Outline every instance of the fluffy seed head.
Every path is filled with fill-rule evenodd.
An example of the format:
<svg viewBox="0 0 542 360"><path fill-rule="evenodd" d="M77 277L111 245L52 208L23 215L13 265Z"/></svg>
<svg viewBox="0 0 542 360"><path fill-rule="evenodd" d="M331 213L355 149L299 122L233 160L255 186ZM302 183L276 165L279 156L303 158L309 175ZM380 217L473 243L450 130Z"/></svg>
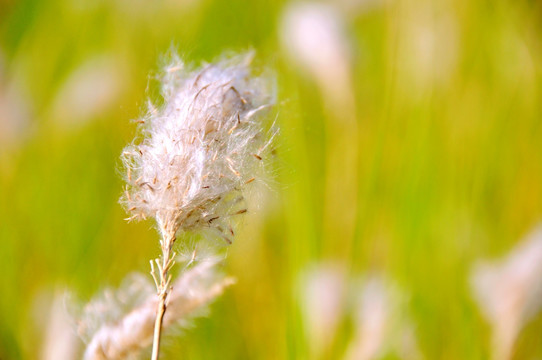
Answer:
<svg viewBox="0 0 542 360"><path fill-rule="evenodd" d="M86 339L87 345L83 359L91 360L141 359L140 352L151 344L158 300L154 294L152 284L146 280L142 274L134 274L126 279L122 286L117 290L113 291L109 290L86 305L82 311L77 329L79 334ZM164 318L164 326L169 329L188 325L192 319L203 314L208 304L223 293L229 286L233 284L234 280L221 274L218 269L220 265L219 257L198 263L184 272L180 276L174 283L168 298L168 310Z"/></svg>
<svg viewBox="0 0 542 360"><path fill-rule="evenodd" d="M124 149L122 158L126 171L127 188L122 200L133 219L155 217L161 228L170 227L169 231L210 229L216 230L227 239L229 234L233 235L233 231L225 222L228 217L245 212L242 191L246 184L251 183L272 138L266 130L261 118L262 111L273 102L269 82L263 77L252 76L250 66L251 55L245 55L204 66L191 72L183 62L176 60L165 69L162 84L163 105L157 108L151 107L146 117L140 120L142 140Z"/></svg>

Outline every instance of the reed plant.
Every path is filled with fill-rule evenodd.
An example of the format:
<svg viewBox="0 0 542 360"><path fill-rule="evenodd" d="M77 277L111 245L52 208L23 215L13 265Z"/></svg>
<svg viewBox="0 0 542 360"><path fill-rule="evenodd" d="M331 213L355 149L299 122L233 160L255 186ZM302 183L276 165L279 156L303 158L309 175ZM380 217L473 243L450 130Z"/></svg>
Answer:
<svg viewBox="0 0 542 360"><path fill-rule="evenodd" d="M160 257L150 261L151 273L156 289L156 297L149 296L111 323L107 323L95 330L85 353L87 359L121 359L140 350L152 342L152 360L159 359L161 339L164 327L183 319L221 293L233 280L216 274L216 268L225 255L222 249L234 242L236 218L248 212L244 198L248 189L255 183L266 164L277 129L273 126L266 126L263 116L274 102L273 85L269 77L255 75L251 68L252 52L241 55L225 57L215 63L207 64L195 69L175 57L164 69L161 81L163 103L157 106L149 105L146 116L138 120L139 132L134 141L122 151L126 185L121 201L129 214L128 221L153 219L160 238ZM178 237L182 242L188 234L200 236L200 241L191 243L193 247L181 246L183 267L177 281L173 280L172 272L177 256L175 249Z"/></svg>

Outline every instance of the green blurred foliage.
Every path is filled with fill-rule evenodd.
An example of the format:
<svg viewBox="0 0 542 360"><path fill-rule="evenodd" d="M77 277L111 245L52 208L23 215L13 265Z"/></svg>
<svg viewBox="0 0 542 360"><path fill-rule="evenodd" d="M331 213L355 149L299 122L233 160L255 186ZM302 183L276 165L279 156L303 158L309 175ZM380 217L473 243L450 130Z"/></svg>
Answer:
<svg viewBox="0 0 542 360"><path fill-rule="evenodd" d="M346 145L358 156L354 236L343 238L325 232L322 224L353 215L335 211L331 220L325 210L326 166L335 161L328 149L336 134L328 132L335 115L311 78L300 75L281 50L277 29L285 2L264 0L252 1L185 0L143 1L28 0L0 2L0 87L15 87L29 116L8 146L0 146L0 359L30 359L38 357L43 336L35 314L46 311L36 299L46 290L65 286L85 300L107 285L117 285L129 271L148 271L148 260L158 255L158 240L151 223L126 224L118 199L122 190L118 155L136 131L132 120L143 114L147 95L157 100L157 86L154 80L163 56L173 47L189 62L211 61L225 51L256 50L258 63L275 70L278 78L280 136L271 197L267 205L247 217L244 229L228 256L228 273L238 278L238 283L211 307L210 316L195 321L195 327L169 341L165 358L210 359L305 359L309 353L296 287L300 273L314 262L334 260L343 263L353 276L373 271L386 273L411 295L410 307L421 351L428 359L486 359L489 353L489 328L471 297L468 278L472 264L478 259L505 254L540 219L542 212L541 6L536 1L447 1L440 3L393 0L359 11L349 11L347 20L354 57L352 75L355 103L357 142ZM60 93L74 71L91 59L103 59L116 76L110 86L118 86L113 98L86 119L72 119ZM542 358L542 317L537 317L522 333L515 351L516 359ZM352 331L346 319L330 357L341 358ZM427 36L434 52L427 61L422 50ZM349 208L340 197L333 209Z"/></svg>

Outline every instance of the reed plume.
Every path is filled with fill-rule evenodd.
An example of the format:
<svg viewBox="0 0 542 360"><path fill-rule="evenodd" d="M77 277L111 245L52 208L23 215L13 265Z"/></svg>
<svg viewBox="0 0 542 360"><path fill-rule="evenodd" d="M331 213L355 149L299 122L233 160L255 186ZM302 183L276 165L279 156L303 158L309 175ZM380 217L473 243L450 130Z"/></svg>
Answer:
<svg viewBox="0 0 542 360"><path fill-rule="evenodd" d="M101 297L95 299L86 305L78 329L79 334L87 338L88 342L84 355L84 360L109 360L135 358L141 351L149 346L153 340L153 331L158 300L152 292L152 287L140 273L139 276L132 276L127 279L124 287L115 292L108 291ZM182 274L174 283L168 298L168 311L164 319L164 327L190 319L215 298L222 294L225 289L233 283L233 279L223 276L216 269L220 259L214 258L200 263Z"/></svg>
<svg viewBox="0 0 542 360"><path fill-rule="evenodd" d="M255 180L258 167L262 166L264 157L276 132L266 131L259 115L273 102L272 91L266 78L252 76L250 66L252 55L248 54L206 65L191 71L188 65L176 58L165 70L162 82L163 105L159 107L150 106L147 116L140 120L140 141L129 146L122 152L122 160L126 169L126 191L121 201L131 215L128 220L154 218L160 235L161 257L151 263L151 273L155 281L158 295L156 321L155 319L152 360L158 359L161 331L171 289L170 271L175 262L173 247L179 234L185 232L215 234L218 241L228 244L232 243L235 232L232 225L233 218L246 212L243 192L247 184Z"/></svg>
<svg viewBox="0 0 542 360"><path fill-rule="evenodd" d="M535 228L522 239L506 256L499 260L489 261L482 261L475 264L471 272L471 289L480 309L492 326L492 359L499 360L511 359L514 354L514 347L521 332L528 322L542 310L542 224L538 224Z"/></svg>

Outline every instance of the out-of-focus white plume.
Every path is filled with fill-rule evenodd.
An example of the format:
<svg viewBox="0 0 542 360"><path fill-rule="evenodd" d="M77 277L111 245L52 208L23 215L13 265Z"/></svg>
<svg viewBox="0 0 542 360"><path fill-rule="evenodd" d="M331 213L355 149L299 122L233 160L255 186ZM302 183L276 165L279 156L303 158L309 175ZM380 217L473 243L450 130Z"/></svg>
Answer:
<svg viewBox="0 0 542 360"><path fill-rule="evenodd" d="M122 64L115 61L113 56L109 55L104 55L86 61L72 72L63 84L57 93L51 107L51 115L60 126L68 130L72 130L80 127L89 121L98 117L108 110L112 108L123 91L123 86L126 82Z"/></svg>
<svg viewBox="0 0 542 360"><path fill-rule="evenodd" d="M324 354L332 344L336 334L337 329L344 314L346 283L343 269L339 265L326 264L313 269L305 274L301 279L301 306L305 323L305 331L311 347L312 357L318 358Z"/></svg>
<svg viewBox="0 0 542 360"><path fill-rule="evenodd" d="M493 359L506 359L510 358L516 338L524 325L542 309L542 225L539 225L515 248L502 260L491 263L486 262L477 264L473 269L471 279L472 289L479 306L481 310L493 327Z"/></svg>
<svg viewBox="0 0 542 360"><path fill-rule="evenodd" d="M319 3L292 3L285 9L280 30L281 42L290 58L293 62L315 79L326 99L335 105L344 104L345 100L352 98L351 67L351 50L346 34L345 23L339 12L332 5Z"/></svg>
<svg viewBox="0 0 542 360"><path fill-rule="evenodd" d="M334 347L341 334L341 324L348 315L352 314L353 336L349 342L344 356L344 360L362 360L377 359L392 354L402 359L422 359L423 357L419 349L413 323L410 319L407 310L408 300L405 294L388 279L382 276L372 275L363 278L359 281L348 281L344 268L337 264L325 264L316 267L301 277L301 308L308 342L311 352L311 358L320 359L329 357L333 352Z"/></svg>
<svg viewBox="0 0 542 360"><path fill-rule="evenodd" d="M84 359L89 360L105 360L134 358L152 343L153 328L156 314L157 299L151 282L146 280L143 275L133 275L128 278L118 291L107 291L100 297L92 301L85 306L78 328L80 335L88 341ZM232 284L234 280L225 277L216 271L217 260L208 259L185 272L175 281L168 299L168 310L164 318L164 327L168 328L175 324L182 324L200 314L202 309L217 297L222 294L226 287Z"/></svg>
<svg viewBox="0 0 542 360"><path fill-rule="evenodd" d="M354 323L355 334L348 348L345 360L362 360L377 359L391 353L402 359L422 359L417 343L414 327L407 314L405 296L399 289L382 276L371 276L366 279L354 295L354 310L355 314Z"/></svg>
<svg viewBox="0 0 542 360"><path fill-rule="evenodd" d="M280 28L280 40L291 63L307 75L318 85L326 114L326 140L324 208L322 231L324 242L347 253L349 245L353 240L357 221L357 195L359 187L358 176L358 143L359 131L356 109L355 90L353 86L353 70L351 44L348 38L344 19L339 12L332 4L303 2L289 4L285 7ZM338 240L342 242L341 246L336 246ZM343 216L337 217L338 212Z"/></svg>

